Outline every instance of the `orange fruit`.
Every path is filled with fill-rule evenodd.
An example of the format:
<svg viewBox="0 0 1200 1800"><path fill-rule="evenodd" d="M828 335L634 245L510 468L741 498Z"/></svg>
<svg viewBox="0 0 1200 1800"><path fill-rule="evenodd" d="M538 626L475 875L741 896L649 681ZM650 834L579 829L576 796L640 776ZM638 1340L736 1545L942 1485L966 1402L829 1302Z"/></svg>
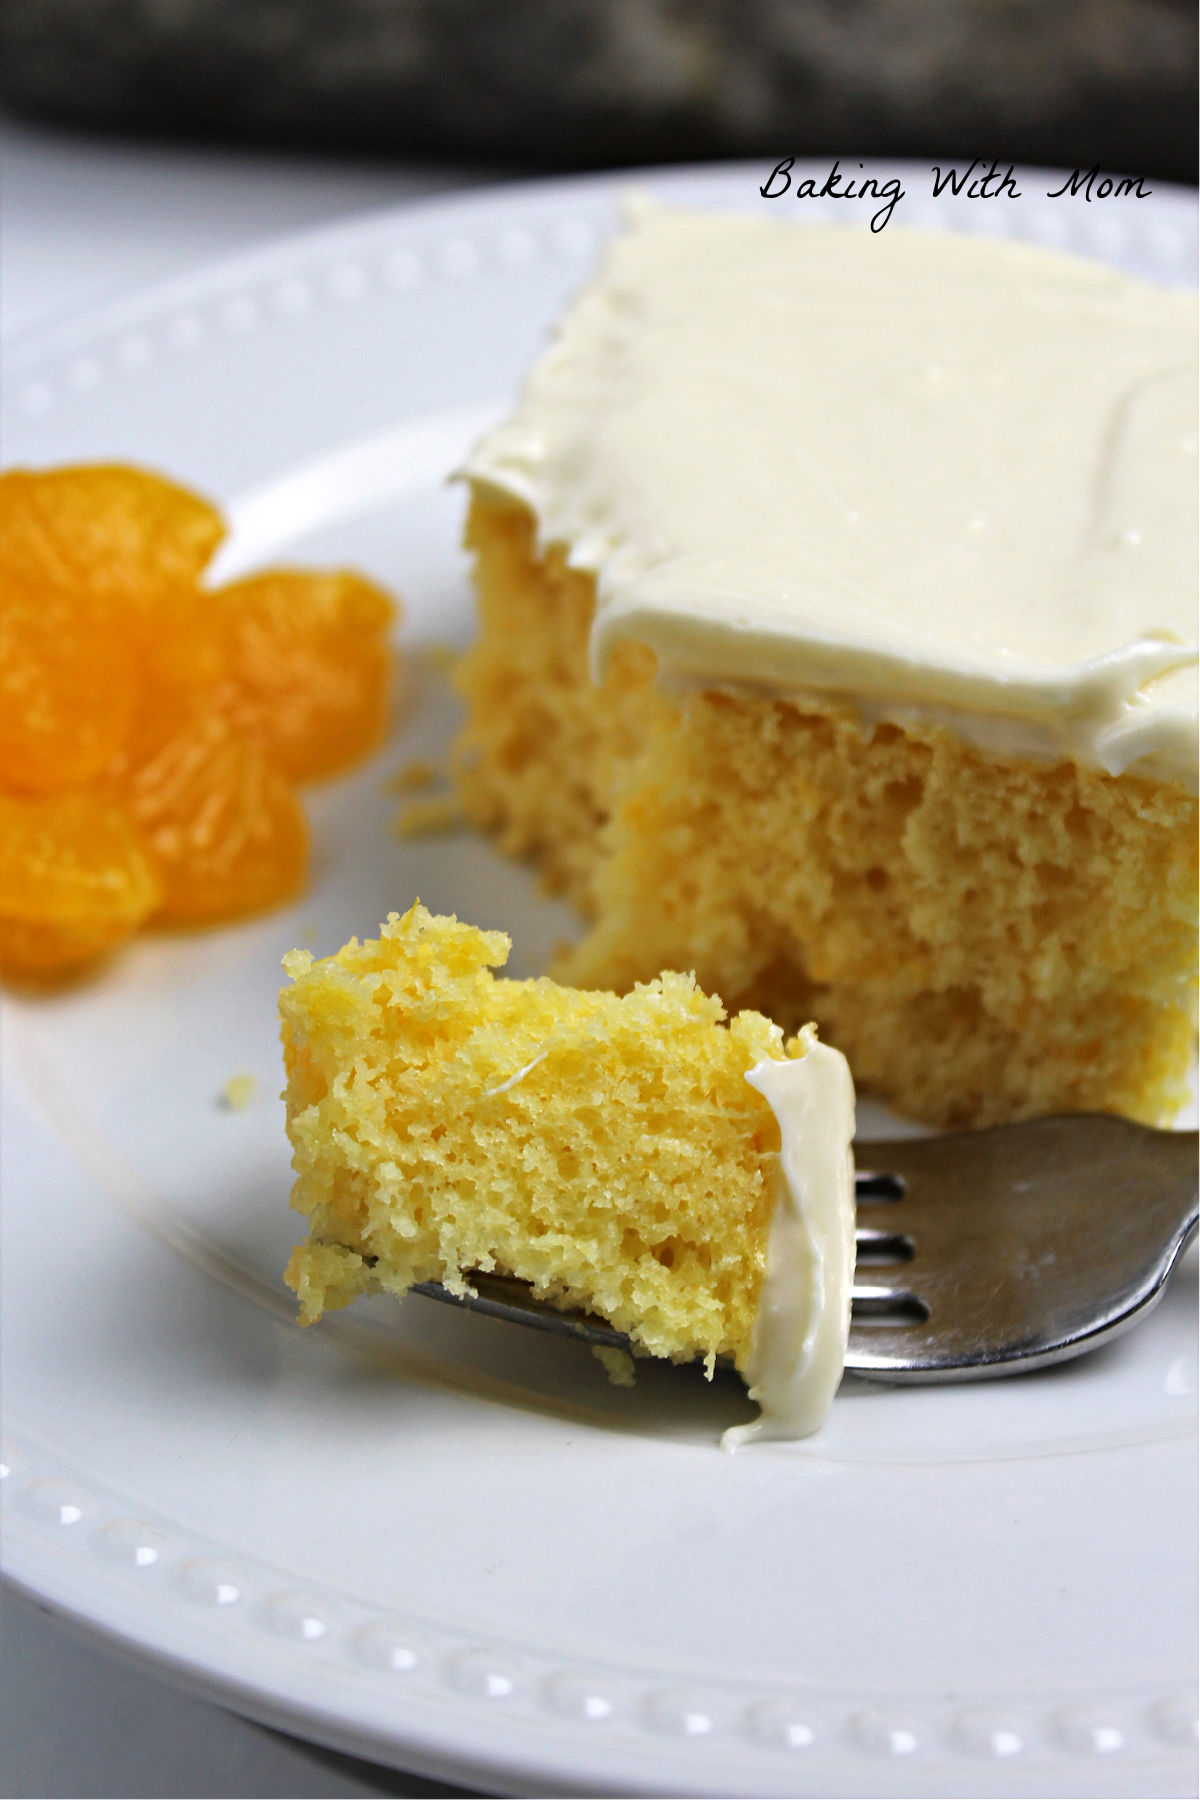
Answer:
<svg viewBox="0 0 1200 1800"><path fill-rule="evenodd" d="M396 610L383 592L361 576L278 570L208 592L199 583L225 528L211 504L158 474L117 465L84 465L0 476L0 975L37 983L78 970L150 919L166 924L198 924L254 913L292 898L305 884L308 830L291 781L330 773L356 761L379 742L386 728L391 659L387 635Z"/></svg>
<svg viewBox="0 0 1200 1800"><path fill-rule="evenodd" d="M387 594L368 580L349 572L313 573L281 568L230 584L211 595L223 643L226 676L218 691L218 704L248 742L294 780L302 781L332 774L360 760L382 742L387 726L392 664L388 633L397 611Z"/></svg>
<svg viewBox="0 0 1200 1800"><path fill-rule="evenodd" d="M0 784L11 791L50 792L88 784L122 742L136 686L157 673L212 684L221 672L219 641L197 591L198 578L224 532L220 516L208 503L156 475L123 467L82 465L38 472L15 470L0 476Z"/></svg>
<svg viewBox="0 0 1200 1800"><path fill-rule="evenodd" d="M39 794L88 785L101 770L123 740L130 717L134 689L132 649L110 604L45 582L36 587L12 576L0 578L0 788Z"/></svg>
<svg viewBox="0 0 1200 1800"><path fill-rule="evenodd" d="M165 591L194 587L224 534L222 517L211 504L175 483L153 473L124 465L70 465L43 471L11 470L0 476L0 571L34 585L45 582L138 608L151 607Z"/></svg>
<svg viewBox="0 0 1200 1800"><path fill-rule="evenodd" d="M40 985L78 973L89 963L130 937L159 904L162 890L136 832L122 810L89 792L38 798L0 796L0 977Z"/></svg>
<svg viewBox="0 0 1200 1800"><path fill-rule="evenodd" d="M291 899L304 886L308 861L308 830L299 799L284 776L243 740L226 718L185 692L160 690L146 699L127 748L109 771L107 791L123 804L145 845L164 892L155 923L199 924L257 912Z"/></svg>

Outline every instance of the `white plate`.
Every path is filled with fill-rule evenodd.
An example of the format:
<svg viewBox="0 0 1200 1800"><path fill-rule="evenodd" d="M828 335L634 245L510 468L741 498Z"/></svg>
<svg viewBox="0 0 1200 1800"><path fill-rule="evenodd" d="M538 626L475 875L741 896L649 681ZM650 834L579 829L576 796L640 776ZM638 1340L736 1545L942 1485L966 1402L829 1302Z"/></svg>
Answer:
<svg viewBox="0 0 1200 1800"><path fill-rule="evenodd" d="M388 771L445 745L454 711L435 672L414 666L406 710L389 749L357 777L311 793L317 856L312 893L291 911L219 933L138 943L101 982L64 999L5 1005L5 1558L12 1579L49 1606L248 1714L381 1761L512 1792L654 1792L859 1795L1185 1794L1194 1788L1195 1261L1144 1328L1062 1370L976 1389L890 1391L848 1382L818 1438L727 1458L715 1439L749 1409L738 1385L647 1367L632 1392L610 1388L588 1351L412 1299L400 1309L376 1303L299 1333L279 1273L292 1240L274 1008L280 954L299 941L326 952L413 898L513 932L515 972L535 971L571 918L472 836L402 843L389 836ZM457 540L463 500L442 478L479 427L503 409L566 294L579 282L630 178L601 177L436 202L272 246L17 346L8 357L7 462L130 458L170 471L219 497L236 521L226 571L272 556L357 562L400 588L409 644L466 637L471 609ZM1106 205L1041 198L1050 182L1030 173L1023 202L930 202L927 170L909 166L898 221L1046 237L1172 281L1189 280L1196 240L1192 206L1182 194ZM761 208L757 166L639 177L667 200ZM219 1110L221 1085L242 1070L259 1082L247 1112ZM772 216L816 217L788 199Z"/></svg>

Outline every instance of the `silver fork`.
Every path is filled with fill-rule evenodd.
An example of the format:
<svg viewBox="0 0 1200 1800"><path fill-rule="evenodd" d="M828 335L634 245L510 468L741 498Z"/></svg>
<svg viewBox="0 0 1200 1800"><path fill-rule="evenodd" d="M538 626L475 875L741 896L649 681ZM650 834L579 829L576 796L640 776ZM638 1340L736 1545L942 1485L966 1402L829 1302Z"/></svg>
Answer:
<svg viewBox="0 0 1200 1800"><path fill-rule="evenodd" d="M1152 1308L1197 1224L1197 1133L1159 1131L1106 1115L1070 1115L935 1137L863 1144L857 1149L869 1167L857 1174L857 1274L870 1271L875 1280L855 1283L846 1369L863 1376L894 1382L948 1382L1027 1371L1092 1350L1129 1327ZM476 1292L458 1297L436 1283L417 1283L414 1291L486 1314L626 1350L630 1340L599 1318L561 1311L535 1298L527 1283L480 1271L469 1276Z"/></svg>

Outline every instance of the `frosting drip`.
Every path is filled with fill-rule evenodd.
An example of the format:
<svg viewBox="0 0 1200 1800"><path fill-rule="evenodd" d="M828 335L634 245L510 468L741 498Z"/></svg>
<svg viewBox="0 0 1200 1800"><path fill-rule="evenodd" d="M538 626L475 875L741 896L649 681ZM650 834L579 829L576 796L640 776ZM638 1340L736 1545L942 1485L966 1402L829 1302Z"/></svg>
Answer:
<svg viewBox="0 0 1200 1800"><path fill-rule="evenodd" d="M530 506L542 536L598 577L592 665L599 676L620 639L651 643L666 680L835 695L861 705L866 717L927 718L989 748L1195 782L1197 745L1196 628L1196 312L1194 295L1154 288L1100 264L1026 245L956 235L809 226L640 208L532 373L514 418L477 447L464 473Z"/></svg>
<svg viewBox="0 0 1200 1800"><path fill-rule="evenodd" d="M759 1420L724 1432L722 1446L730 1451L758 1438L792 1439L812 1434L824 1420L842 1377L849 1326L855 1254L855 1198L852 1141L855 1125L855 1094L848 1065L841 1053L812 1039L804 1055L792 1060L763 1060L747 1072L746 1079L768 1101L780 1125L781 1145L776 1173L777 1191L747 1378L750 1394L762 1409Z"/></svg>

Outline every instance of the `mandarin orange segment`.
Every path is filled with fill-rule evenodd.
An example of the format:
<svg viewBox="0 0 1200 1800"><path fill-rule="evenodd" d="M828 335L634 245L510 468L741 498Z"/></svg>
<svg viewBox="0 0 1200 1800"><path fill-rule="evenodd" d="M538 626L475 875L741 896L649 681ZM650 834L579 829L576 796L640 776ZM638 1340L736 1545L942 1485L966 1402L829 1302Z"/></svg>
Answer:
<svg viewBox="0 0 1200 1800"><path fill-rule="evenodd" d="M194 588L225 532L221 515L208 501L161 476L132 467L96 464L67 466L43 471L11 470L0 476L0 573L34 585L45 582L139 607L152 606L165 590Z"/></svg>
<svg viewBox="0 0 1200 1800"><path fill-rule="evenodd" d="M316 574L282 568L229 584L212 595L225 646L226 677L219 691L219 705L241 733L290 778L301 781L332 774L358 761L381 743L387 727L392 665L388 634L397 610L380 587L348 571Z"/></svg>
<svg viewBox="0 0 1200 1800"><path fill-rule="evenodd" d="M0 794L0 977L37 985L68 977L130 937L159 904L163 891L135 830L122 810L90 793L75 793L42 798L17 798Z"/></svg>
<svg viewBox="0 0 1200 1800"><path fill-rule="evenodd" d="M125 806L144 841L163 888L163 900L154 921L166 924L199 924L257 912L293 898L304 886L308 861L308 830L300 802L287 780L248 745L223 716L186 695L159 695L137 721L130 750L111 771L109 789Z"/></svg>
<svg viewBox="0 0 1200 1800"><path fill-rule="evenodd" d="M123 741L131 711L134 688L134 653L109 603L44 583L36 588L12 577L0 581L0 789L44 793L86 786L99 773Z"/></svg>
<svg viewBox="0 0 1200 1800"><path fill-rule="evenodd" d="M219 638L196 584L224 531L220 516L208 503L160 477L131 468L86 465L39 472L16 470L0 475L0 783L10 791L51 792L87 784L121 743L134 693L146 680L163 676L211 686L222 672Z"/></svg>

